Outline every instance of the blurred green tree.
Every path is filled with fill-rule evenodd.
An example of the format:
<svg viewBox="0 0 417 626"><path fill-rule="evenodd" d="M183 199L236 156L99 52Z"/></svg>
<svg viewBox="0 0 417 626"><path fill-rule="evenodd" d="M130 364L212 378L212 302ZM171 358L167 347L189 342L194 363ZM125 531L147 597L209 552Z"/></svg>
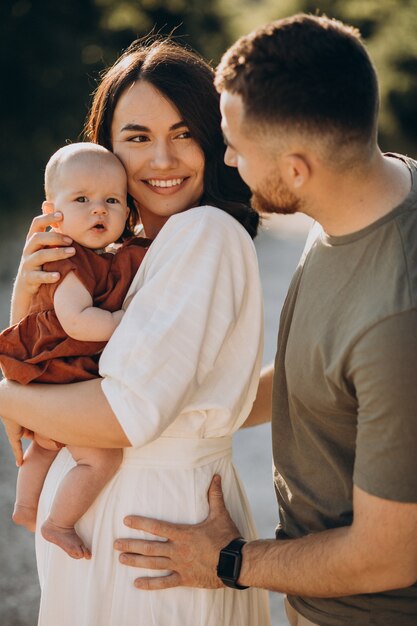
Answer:
<svg viewBox="0 0 417 626"><path fill-rule="evenodd" d="M382 148L405 152L417 158L417 37L417 0L279 0L212 0L206 3L199 0L50 0L3 0L0 4L0 69L2 80L0 107L0 186L1 192L0 227L8 232L25 230L30 215L36 214L43 196L42 172L49 155L64 142L78 139L97 77L133 40L152 32L166 34L174 31L174 37L198 51L215 65L223 52L234 39L267 21L298 12L325 13L353 24L361 30L379 73L381 86L381 116L380 135Z"/></svg>
<svg viewBox="0 0 417 626"><path fill-rule="evenodd" d="M216 62L233 37L216 0L203 4L196 0L71 0L2 0L0 11L1 38L0 71L2 78L2 96L0 102L0 142L1 148L0 187L1 191L0 224L5 229L20 230L26 227L30 215L37 214L43 196L42 173L47 160L52 152L67 141L76 141L79 137L92 93L101 70L111 64L132 41L151 32L166 34L173 32L174 37Z"/></svg>

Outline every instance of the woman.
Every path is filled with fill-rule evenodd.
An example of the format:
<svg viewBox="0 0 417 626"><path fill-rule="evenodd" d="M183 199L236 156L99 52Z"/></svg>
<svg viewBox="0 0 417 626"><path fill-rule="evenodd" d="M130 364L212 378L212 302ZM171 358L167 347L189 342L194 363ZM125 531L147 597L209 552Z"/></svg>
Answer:
<svg viewBox="0 0 417 626"><path fill-rule="evenodd" d="M76 527L92 550L93 560L74 561L36 534L37 556L42 592L40 626L142 625L263 626L269 623L266 593L259 590L235 591L227 588L213 591L183 588L149 592L133 588L137 571L121 565L112 544L115 538L128 535L122 517L134 512L178 522L199 522L207 516L207 490L213 474L220 473L228 509L246 538L255 536L248 506L231 461L231 435L245 420L255 396L261 360L262 330L261 292L254 248L248 233L255 235L258 216L245 205L249 194L236 172L224 166L218 97L212 84L212 70L196 55L171 43L158 41L149 46L133 45L107 73L96 92L86 130L87 138L112 149L126 167L131 204L138 209L145 236L155 239L127 294L125 315L99 360L102 379L67 385L22 387L3 381L0 392L3 417L68 445L126 448L121 468ZM51 233L36 234L29 240L15 287L13 318L22 317L38 284L52 279L40 271L40 264L72 253L40 248L64 243ZM39 506L37 526L45 519L58 485L74 463L64 448L48 474ZM31 231L42 230L47 222L38 220Z"/></svg>

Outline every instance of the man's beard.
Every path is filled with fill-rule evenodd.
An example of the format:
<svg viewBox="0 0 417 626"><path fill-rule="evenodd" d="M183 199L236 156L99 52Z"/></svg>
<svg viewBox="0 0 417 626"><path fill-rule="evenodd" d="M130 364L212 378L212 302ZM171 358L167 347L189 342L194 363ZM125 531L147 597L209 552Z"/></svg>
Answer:
<svg viewBox="0 0 417 626"><path fill-rule="evenodd" d="M302 211L302 201L294 195L280 177L275 176L268 179L263 182L263 188L270 190L268 197L258 190L254 190L251 200L251 205L258 213L279 214L293 214Z"/></svg>

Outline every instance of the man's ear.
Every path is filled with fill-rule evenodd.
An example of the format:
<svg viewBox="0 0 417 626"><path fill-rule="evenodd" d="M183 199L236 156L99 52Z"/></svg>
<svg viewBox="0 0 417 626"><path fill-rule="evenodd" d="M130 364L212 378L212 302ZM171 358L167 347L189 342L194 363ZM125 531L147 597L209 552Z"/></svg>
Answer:
<svg viewBox="0 0 417 626"><path fill-rule="evenodd" d="M47 214L52 214L55 212L55 208L53 203L49 201L44 201L42 204L42 213L46 215ZM52 228L59 228L60 224L61 223L55 222L50 224Z"/></svg>
<svg viewBox="0 0 417 626"><path fill-rule="evenodd" d="M297 154L289 154L284 157L284 167L283 169L286 182L292 190L299 190L307 183L311 175L311 165L305 156Z"/></svg>

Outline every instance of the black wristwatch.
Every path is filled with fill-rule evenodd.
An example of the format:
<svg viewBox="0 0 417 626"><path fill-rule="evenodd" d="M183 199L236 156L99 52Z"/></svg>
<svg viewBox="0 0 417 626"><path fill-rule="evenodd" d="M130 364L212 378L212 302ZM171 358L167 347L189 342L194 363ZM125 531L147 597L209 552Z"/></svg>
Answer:
<svg viewBox="0 0 417 626"><path fill-rule="evenodd" d="M232 588L241 590L249 587L241 585L237 583L240 573L242 561L242 547L246 544L246 540L240 537L238 537L230 542L229 544L220 551L217 569L217 574L224 584Z"/></svg>

